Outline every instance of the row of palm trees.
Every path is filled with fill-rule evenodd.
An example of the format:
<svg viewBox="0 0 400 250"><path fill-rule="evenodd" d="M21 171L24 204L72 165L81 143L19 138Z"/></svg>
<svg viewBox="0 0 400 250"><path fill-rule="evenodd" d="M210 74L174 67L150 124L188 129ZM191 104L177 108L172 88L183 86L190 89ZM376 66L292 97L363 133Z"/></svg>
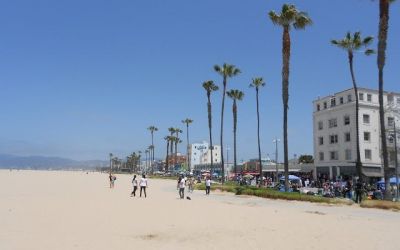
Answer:
<svg viewBox="0 0 400 250"><path fill-rule="evenodd" d="M289 78L290 70L291 40L290 33L292 29L299 30L303 30L313 22L306 12L298 10L293 4L284 4L280 12L270 11L268 15L273 24L282 28L282 92L283 114L283 131L285 186L286 192L289 186L288 179L289 166L288 161L288 129ZM389 185L390 172L389 169L384 114L383 97L383 71L385 64L389 14L389 5L395 0L379 0L379 27L377 57L379 88L379 110L382 145L382 153L384 168L386 185ZM222 98L220 126L221 161L223 182L225 175L223 132L225 100L227 94L233 101L232 112L233 110L234 152L234 163L235 171L237 166L236 157L236 139L237 117L237 102L243 99L244 95L242 91L238 90L231 90L227 91L228 80L242 72L234 65L225 63L221 66L219 65L214 65L214 69L222 78ZM356 101L357 158L356 163L357 174L362 177L359 143L359 131L358 111L359 107L358 98L358 90L353 67L354 52L358 51L364 47L366 56L374 53L374 51L367 48L372 42L373 38L369 36L363 39L360 32L356 32L352 35L349 31L343 39L337 40L332 40L330 43L343 49L347 52L348 59L350 70ZM219 89L212 80L204 81L202 85L206 92L207 99L208 124L211 155L211 167L213 163L212 116L211 94ZM258 151L260 170L260 174L262 174L261 151L260 141L259 104L259 89L266 85L262 78L254 78L250 86L256 89L257 119L257 129ZM167 165L168 163L168 146L173 156L173 145L175 145L175 164L176 162L177 146L181 141L178 136L182 131L176 128L169 128L170 135L164 138L167 142ZM151 152L152 162L154 161L154 154L153 133L158 130L153 126L147 128L151 131L152 141L152 148ZM187 129L187 145L189 145L189 125L193 122L190 118L181 122L186 123Z"/></svg>

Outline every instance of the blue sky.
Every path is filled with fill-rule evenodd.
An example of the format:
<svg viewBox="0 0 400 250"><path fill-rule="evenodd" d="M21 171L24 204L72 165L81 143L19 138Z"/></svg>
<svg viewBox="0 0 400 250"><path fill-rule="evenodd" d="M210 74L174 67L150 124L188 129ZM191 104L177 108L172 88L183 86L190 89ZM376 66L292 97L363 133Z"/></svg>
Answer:
<svg viewBox="0 0 400 250"><path fill-rule="evenodd" d="M213 65L225 62L237 65L243 73L229 81L228 88L236 88L245 91L244 100L239 104L238 145L238 159L247 159L257 156L256 131L255 90L248 87L252 77L263 76L267 83L260 93L262 153L273 157L274 147L271 140L276 136L282 139L281 60L281 28L272 25L266 14L271 10L279 10L285 1L204 0L200 1L174 0L131 0L111 1L107 0L31 1L3 1L0 11L0 110L0 152L21 155L40 155L68 157L79 160L106 159L110 151L121 157L133 151L144 150L151 142L147 127L153 124L160 129L155 135L156 157L163 157L165 153L164 137L169 126L183 127L181 120L190 116L194 121L190 129L192 143L208 139L206 96L200 84L206 80L213 80L221 87L221 79L213 70ZM300 9L308 12L315 24L304 31L293 31L290 84L289 137L289 155L312 154L312 100L351 87L350 76L345 52L330 45L329 40L342 38L347 31L361 31L363 35L376 35L378 26L378 2L366 0L300 0L292 2ZM394 3L391 9L387 64L385 71L385 89L399 92L400 25L400 4ZM376 56L367 57L357 53L355 60L356 78L361 87L377 88ZM231 101L227 99L225 114L225 142L233 149ZM214 121L214 141L218 143L221 91L213 95Z"/></svg>

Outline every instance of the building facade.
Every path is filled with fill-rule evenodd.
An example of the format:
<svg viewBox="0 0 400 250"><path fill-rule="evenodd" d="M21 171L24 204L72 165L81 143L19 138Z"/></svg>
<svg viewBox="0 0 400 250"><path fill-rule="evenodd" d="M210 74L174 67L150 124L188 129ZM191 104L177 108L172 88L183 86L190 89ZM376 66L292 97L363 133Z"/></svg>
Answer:
<svg viewBox="0 0 400 250"><path fill-rule="evenodd" d="M313 102L313 138L315 163L317 175L325 175L331 179L335 179L340 176L356 176L356 170L355 165L357 156L356 129L356 111L354 89L349 89L330 96L319 98ZM362 164L362 171L365 176L378 178L383 176L380 133L378 91L370 89L359 88L359 128L360 156ZM384 92L384 106L389 108L393 104L400 104L400 94ZM385 118L386 126L389 127L393 120L391 112L385 112Z"/></svg>
<svg viewBox="0 0 400 250"><path fill-rule="evenodd" d="M203 142L201 143L194 143L189 145L189 160L191 168L192 170L197 165L211 164L211 151L208 142ZM213 163L220 163L221 161L221 147L218 145L213 145Z"/></svg>

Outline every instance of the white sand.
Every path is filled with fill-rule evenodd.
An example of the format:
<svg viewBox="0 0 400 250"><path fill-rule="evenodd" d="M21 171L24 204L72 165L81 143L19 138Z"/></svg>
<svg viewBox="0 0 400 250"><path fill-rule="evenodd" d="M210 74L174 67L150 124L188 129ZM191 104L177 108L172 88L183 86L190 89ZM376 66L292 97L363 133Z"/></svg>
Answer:
<svg viewBox="0 0 400 250"><path fill-rule="evenodd" d="M346 206L340 207L298 202L275 201L250 197L237 197L231 194L213 193L208 197L198 190L190 195L192 200L179 200L174 181L149 179L148 199L130 197L131 187L131 175L117 175L115 189L108 188L107 175L99 173L37 171L11 171L1 170L0 175L0 250L34 250L93 249L97 250L150 249L318 249L400 249L400 244L398 240L400 220L400 213L395 212Z"/></svg>

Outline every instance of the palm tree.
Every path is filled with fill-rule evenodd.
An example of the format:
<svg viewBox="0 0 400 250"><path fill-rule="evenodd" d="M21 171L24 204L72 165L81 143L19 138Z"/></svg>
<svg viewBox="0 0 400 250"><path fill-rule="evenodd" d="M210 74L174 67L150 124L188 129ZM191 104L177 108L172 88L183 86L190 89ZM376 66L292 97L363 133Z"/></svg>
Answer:
<svg viewBox="0 0 400 250"><path fill-rule="evenodd" d="M331 44L336 46L347 51L350 70L354 91L356 104L356 145L357 143L356 150L356 167L357 175L362 179L362 166L360 154L359 129L359 100L358 89L353 68L353 62L354 52L358 51L362 48L366 47L372 43L373 37L369 36L363 39L360 32L356 32L352 35L349 31L346 35L342 40L331 40ZM363 52L367 55L374 53L374 50L368 49Z"/></svg>
<svg viewBox="0 0 400 250"><path fill-rule="evenodd" d="M152 145L150 153L151 162L151 166L153 167L154 159L154 140L153 142L154 136L154 132L158 131L158 128L154 126L151 126L147 128L150 131L151 135L151 141L152 139L151 147Z"/></svg>
<svg viewBox="0 0 400 250"><path fill-rule="evenodd" d="M253 77L251 85L249 86L255 88L256 92L256 99L257 117L257 130L258 148L259 164L260 168L259 170L260 178L260 182L261 184L262 176L262 165L261 156L260 137L260 129L259 110L259 90L260 88L265 86L265 82L264 82L263 78L259 77L260 78L254 78Z"/></svg>
<svg viewBox="0 0 400 250"><path fill-rule="evenodd" d="M171 137L173 136L165 136L164 139L165 139L167 143L167 147L166 162L166 171L168 171L169 167L169 160L168 162L169 154L169 148L170 142L172 143Z"/></svg>
<svg viewBox="0 0 400 250"><path fill-rule="evenodd" d="M172 138L175 132L175 128L173 127L169 127L168 130L170 133L171 138L170 143L170 153L172 158L173 156L173 150L174 142L175 142L174 138ZM175 168L175 164L174 162L174 166Z"/></svg>
<svg viewBox="0 0 400 250"><path fill-rule="evenodd" d="M190 125L193 121L192 119L188 118L184 119L186 120L182 120L182 123L186 124L187 132L187 160L186 160L189 172L191 171L191 167L189 161L189 123Z"/></svg>
<svg viewBox="0 0 400 250"><path fill-rule="evenodd" d="M177 156L178 150L177 152L178 148L178 144L182 142L179 137L179 133L180 133L184 132L179 128L175 128L175 137L176 137L174 141L175 143L175 149L174 162L176 166L177 162Z"/></svg>
<svg viewBox="0 0 400 250"><path fill-rule="evenodd" d="M283 61L282 74L282 88L283 110L284 153L285 186L285 191L288 191L289 186L288 177L288 153L287 118L288 109L289 91L289 73L290 51L291 44L290 37L290 30L292 27L296 29L305 29L305 27L312 24L312 21L309 17L307 13L297 10L295 6L290 4L284 4L282 7L281 13L277 13L274 11L269 11L269 17L273 24L281 26L283 28L282 49L282 57Z"/></svg>
<svg viewBox="0 0 400 250"><path fill-rule="evenodd" d="M224 111L224 107L225 97L227 85L227 79L235 76L242 72L237 67L236 69L235 65L232 65L224 63L222 66L216 65L214 66L214 70L223 77L223 82L222 102L221 111L221 118L220 135L221 157L222 177L222 184L224 184L225 178L225 173L223 147L223 127Z"/></svg>
<svg viewBox="0 0 400 250"><path fill-rule="evenodd" d="M233 110L233 123L234 143L234 164L235 176L237 173L237 164L236 149L237 151L236 143L236 139L237 119L237 101L241 101L243 99L244 95L244 94L242 91L238 90L234 89L236 90L231 90L227 92L228 97L230 97L233 101L232 112Z"/></svg>
<svg viewBox="0 0 400 250"><path fill-rule="evenodd" d="M384 176L385 180L386 190L390 190L390 176L391 176L388 159L387 143L385 125L384 106L383 93L384 89L383 87L384 83L383 76L383 70L385 65L386 53L387 41L387 37L389 26L389 6L391 2L394 2L394 0L379 0L379 32L378 39L379 37L378 45L377 58L377 62L379 74L379 108L380 128L382 144L382 152L384 172ZM385 192L385 199L390 199L390 192Z"/></svg>
<svg viewBox="0 0 400 250"><path fill-rule="evenodd" d="M148 164L148 160L149 156L148 156L150 152L149 149L146 149L145 152L145 165L146 171L144 172L147 172Z"/></svg>
<svg viewBox="0 0 400 250"><path fill-rule="evenodd" d="M213 151L212 132L212 113L211 98L211 94L213 91L217 91L219 89L218 86L215 85L213 81L209 80L210 81L204 81L202 85L206 91L208 103L207 101L208 118L209 136L210 143L211 159L211 169L213 169Z"/></svg>
<svg viewBox="0 0 400 250"><path fill-rule="evenodd" d="M112 160L113 154L111 153L109 153L110 161L110 165L109 174L111 177L112 173Z"/></svg>

